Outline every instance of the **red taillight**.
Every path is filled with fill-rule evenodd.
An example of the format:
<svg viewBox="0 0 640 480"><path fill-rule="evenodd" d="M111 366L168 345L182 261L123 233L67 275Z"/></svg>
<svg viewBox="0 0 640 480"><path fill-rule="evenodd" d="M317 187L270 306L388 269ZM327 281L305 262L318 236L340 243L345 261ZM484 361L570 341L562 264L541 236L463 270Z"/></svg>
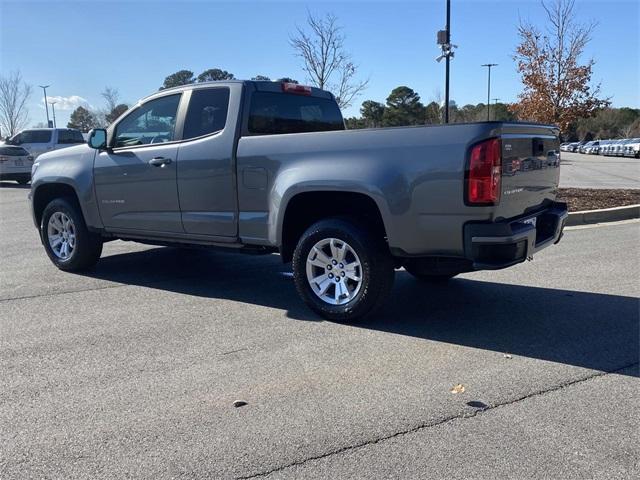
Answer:
<svg viewBox="0 0 640 480"><path fill-rule="evenodd" d="M312 95L312 88L309 86L301 85L293 83L288 82L284 82L280 85L282 85L282 91L286 93L290 93L302 95Z"/></svg>
<svg viewBox="0 0 640 480"><path fill-rule="evenodd" d="M467 178L467 202L471 204L486 205L498 204L500 198L501 180L501 141L497 138L484 141L472 147L470 156L469 167Z"/></svg>

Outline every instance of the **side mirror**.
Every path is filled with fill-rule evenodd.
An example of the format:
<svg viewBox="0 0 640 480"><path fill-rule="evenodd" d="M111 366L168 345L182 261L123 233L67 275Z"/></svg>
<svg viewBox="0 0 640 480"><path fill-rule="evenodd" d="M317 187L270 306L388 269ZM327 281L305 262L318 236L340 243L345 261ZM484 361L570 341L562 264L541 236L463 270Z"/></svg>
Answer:
<svg viewBox="0 0 640 480"><path fill-rule="evenodd" d="M103 149L107 147L107 133L105 129L97 128L99 129L92 129L89 133L87 142L89 147L96 149Z"/></svg>

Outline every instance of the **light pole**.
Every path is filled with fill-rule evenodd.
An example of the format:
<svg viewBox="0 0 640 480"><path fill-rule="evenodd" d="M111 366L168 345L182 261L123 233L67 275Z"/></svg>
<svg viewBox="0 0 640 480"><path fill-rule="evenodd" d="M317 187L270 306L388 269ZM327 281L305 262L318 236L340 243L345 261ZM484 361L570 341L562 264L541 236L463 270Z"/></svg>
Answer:
<svg viewBox="0 0 640 480"><path fill-rule="evenodd" d="M47 96L46 95L46 89L51 85L42 86L41 84L39 87L43 89L44 93L44 99L46 112L47 118L47 127L48 127L52 126L50 124L48 108Z"/></svg>
<svg viewBox="0 0 640 480"><path fill-rule="evenodd" d="M487 64L483 64L482 67L488 67L488 83L487 104L487 121L490 121L490 95L491 73L491 68L498 65L498 64L489 63Z"/></svg>
<svg viewBox="0 0 640 480"><path fill-rule="evenodd" d="M53 101L49 103L52 105L52 109L53 123L54 128L57 128L56 124L55 109L55 104L58 102L54 101Z"/></svg>
<svg viewBox="0 0 640 480"><path fill-rule="evenodd" d="M458 47L450 43L451 38L450 31L450 0L446 0L446 23L445 30L437 31L437 43L441 48L442 52L440 56L435 59L439 62L443 59L446 59L445 82L445 123L449 123L449 83L450 59L454 57L453 49Z"/></svg>
<svg viewBox="0 0 640 480"><path fill-rule="evenodd" d="M498 98L494 98L492 99L494 102L494 121L496 118L496 112L495 114L497 104L500 99Z"/></svg>

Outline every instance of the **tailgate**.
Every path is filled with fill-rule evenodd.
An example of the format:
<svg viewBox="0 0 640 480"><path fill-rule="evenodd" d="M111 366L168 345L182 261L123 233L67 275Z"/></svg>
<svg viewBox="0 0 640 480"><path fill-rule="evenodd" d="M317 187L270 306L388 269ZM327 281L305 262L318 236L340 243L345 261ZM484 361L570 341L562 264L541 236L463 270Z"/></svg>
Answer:
<svg viewBox="0 0 640 480"><path fill-rule="evenodd" d="M501 134L502 146L502 165L501 196L500 201L495 210L495 218L511 218L541 209L552 204L556 197L560 170L559 141L556 130L552 127L536 126L528 126L526 132L516 133L508 133L508 126L506 132Z"/></svg>

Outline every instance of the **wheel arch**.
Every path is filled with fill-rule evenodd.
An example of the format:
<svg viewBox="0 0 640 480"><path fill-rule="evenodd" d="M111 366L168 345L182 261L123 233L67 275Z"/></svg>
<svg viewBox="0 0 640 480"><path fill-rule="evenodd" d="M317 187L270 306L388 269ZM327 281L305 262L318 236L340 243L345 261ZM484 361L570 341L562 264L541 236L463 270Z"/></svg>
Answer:
<svg viewBox="0 0 640 480"><path fill-rule="evenodd" d="M387 238L388 227L384 220L385 205L381 207L371 194L352 189L333 189L320 186L314 188L307 188L303 191L291 192L281 204L280 213L277 224L276 241L284 262L290 262L298 240L305 230L314 223L324 218L346 216L357 218L359 222L367 224L376 234L385 239Z"/></svg>
<svg viewBox="0 0 640 480"><path fill-rule="evenodd" d="M86 216L84 212L78 195L74 187L68 183L56 182L54 183L44 183L39 185L33 189L32 198L32 205L34 222L39 229L44 210L51 201L57 198L70 198L78 207L86 222Z"/></svg>

